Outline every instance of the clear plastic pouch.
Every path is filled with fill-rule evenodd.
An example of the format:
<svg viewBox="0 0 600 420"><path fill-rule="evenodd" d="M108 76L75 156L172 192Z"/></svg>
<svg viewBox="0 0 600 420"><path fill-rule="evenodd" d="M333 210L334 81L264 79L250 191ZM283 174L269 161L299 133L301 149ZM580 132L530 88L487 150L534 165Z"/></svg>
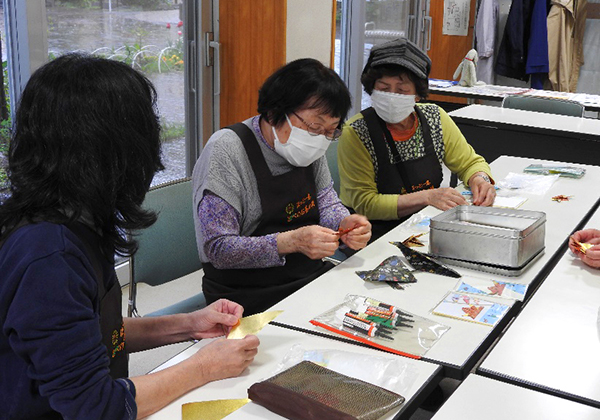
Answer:
<svg viewBox="0 0 600 420"><path fill-rule="evenodd" d="M307 350L300 344L294 344L279 364L274 375L303 361L309 361L342 374L362 380L403 395L407 394L413 386L419 375L418 369L412 364L407 363L406 359L390 356L378 356L335 350L323 349Z"/></svg>
<svg viewBox="0 0 600 420"><path fill-rule="evenodd" d="M420 358L435 344L450 327L411 313L397 307L365 296L355 295L347 295L343 302L311 320L312 324L344 336L393 353L415 358Z"/></svg>
<svg viewBox="0 0 600 420"><path fill-rule="evenodd" d="M510 172L504 179L497 182L498 187L511 190L516 190L520 192L537 195L541 195L545 194L559 177L559 175L539 175L521 174Z"/></svg>
<svg viewBox="0 0 600 420"><path fill-rule="evenodd" d="M542 164L532 164L525 168L524 172L531 174L544 175L555 175L557 174L561 177L574 178L578 179L584 176L586 172L585 168L578 167L570 165Z"/></svg>
<svg viewBox="0 0 600 420"><path fill-rule="evenodd" d="M512 302L504 299L488 299L484 297L452 291L447 294L432 310L432 314L462 320L492 327L496 325L501 320L511 307Z"/></svg>

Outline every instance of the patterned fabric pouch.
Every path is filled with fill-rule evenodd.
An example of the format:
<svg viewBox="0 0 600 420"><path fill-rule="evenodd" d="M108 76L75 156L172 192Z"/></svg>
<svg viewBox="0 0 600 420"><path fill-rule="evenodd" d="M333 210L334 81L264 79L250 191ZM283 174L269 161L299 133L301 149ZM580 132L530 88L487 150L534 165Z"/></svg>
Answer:
<svg viewBox="0 0 600 420"><path fill-rule="evenodd" d="M343 375L308 361L304 361L264 381L253 384L248 391L249 398L254 402L263 406L273 412L291 420L376 420L392 409L400 406L406 400L400 395L382 388L348 376Z"/></svg>

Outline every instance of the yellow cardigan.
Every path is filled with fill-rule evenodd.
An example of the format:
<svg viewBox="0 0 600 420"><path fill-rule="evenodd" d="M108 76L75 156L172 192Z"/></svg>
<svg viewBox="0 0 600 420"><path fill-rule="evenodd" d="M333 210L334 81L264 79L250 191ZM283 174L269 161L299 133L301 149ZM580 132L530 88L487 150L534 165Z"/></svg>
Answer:
<svg viewBox="0 0 600 420"><path fill-rule="evenodd" d="M340 197L343 204L373 220L398 220L397 211L398 194L380 194L376 185L374 166L371 156L365 145L371 141L368 131L359 135L352 124L363 118L360 112L348 120L344 126L338 147L338 160L340 180ZM420 107L434 107L438 110L444 146L444 155L442 159L445 165L466 184L470 177L477 172L482 171L486 173L491 177L491 171L484 158L477 154L468 143L456 125L445 111L436 105L428 104L416 104ZM438 123L433 120L427 120L431 123ZM430 115L430 112L424 114Z"/></svg>

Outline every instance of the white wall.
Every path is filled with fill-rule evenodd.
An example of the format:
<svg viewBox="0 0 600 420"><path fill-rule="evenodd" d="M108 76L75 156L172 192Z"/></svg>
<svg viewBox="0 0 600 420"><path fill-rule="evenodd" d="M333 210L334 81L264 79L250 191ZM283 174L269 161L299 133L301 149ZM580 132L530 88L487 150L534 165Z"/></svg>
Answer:
<svg viewBox="0 0 600 420"><path fill-rule="evenodd" d="M301 58L314 58L329 66L331 58L332 22L333 4L333 0L288 0L287 7L286 50L286 61L288 62Z"/></svg>

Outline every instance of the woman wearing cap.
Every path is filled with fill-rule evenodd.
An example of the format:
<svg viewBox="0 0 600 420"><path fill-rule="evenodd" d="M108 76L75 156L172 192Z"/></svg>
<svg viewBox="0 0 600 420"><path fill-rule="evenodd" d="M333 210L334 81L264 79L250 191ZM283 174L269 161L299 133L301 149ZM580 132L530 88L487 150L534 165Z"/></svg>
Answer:
<svg viewBox="0 0 600 420"><path fill-rule="evenodd" d="M471 188L474 205L490 206L494 201L495 191L489 166L481 156L477 155L445 111L436 105L417 103L428 95L428 77L431 66L430 59L416 45L405 39L399 39L372 47L369 58L360 78L366 92L371 95L372 106L351 118L345 124L338 148L338 155L341 185L340 198L345 205L368 217L373 225L373 239L377 238L416 212L429 205L444 210L467 203L463 196L452 188L440 188L442 180L442 163L446 166Z"/></svg>
<svg viewBox="0 0 600 420"><path fill-rule="evenodd" d="M292 62L279 69L267 79L259 91L258 108L259 115L217 132L211 136L195 166L193 176L197 242L204 271L203 290L208 302L225 297L244 305L246 315L261 312L314 279L331 267L331 263L324 263L321 258L333 255L341 242L352 249L360 249L366 245L370 237L371 225L364 216L349 213L336 194L324 155L330 143L342 134L340 128L350 106L350 93L335 72L314 59L300 59Z"/></svg>

